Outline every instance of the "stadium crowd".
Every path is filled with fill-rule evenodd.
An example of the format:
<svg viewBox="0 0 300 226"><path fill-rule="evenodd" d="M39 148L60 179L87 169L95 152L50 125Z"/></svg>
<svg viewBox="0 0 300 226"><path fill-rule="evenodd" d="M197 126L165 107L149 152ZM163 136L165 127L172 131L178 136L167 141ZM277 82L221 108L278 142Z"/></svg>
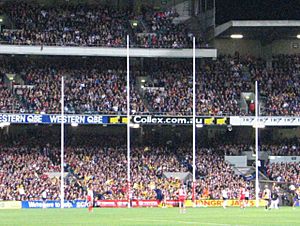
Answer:
<svg viewBox="0 0 300 226"><path fill-rule="evenodd" d="M1 78L7 73L15 73L22 78L24 84L13 83L12 88L6 83L2 82L1 94L7 98L1 102L1 111L13 112L60 113L60 76L65 75L65 112L71 114L76 113L99 114L126 114L126 65L122 60L102 59L89 59L66 59L61 62L55 59L47 60L40 59L35 61L27 59L19 60L15 59L7 60L0 67ZM255 111L254 104L241 94L255 91L253 86L255 78L259 80L261 100L261 115L284 116L299 116L300 112L299 76L298 56L273 56L273 68L267 68L263 60L249 57L229 56L220 56L216 61L206 60L197 73L197 114L204 115L253 115ZM144 66L134 65L131 70L130 88L131 92L131 113L147 113L173 115L192 115L192 64L186 60L174 61L161 60L153 64L151 68L151 62L145 61ZM138 79L146 77L145 84L139 85Z"/></svg>
<svg viewBox="0 0 300 226"><path fill-rule="evenodd" d="M145 97L150 107L155 114L183 115L192 115L192 85L190 77L190 70L189 66L192 66L184 61L180 62L176 62L175 64L172 62L163 62L158 65L157 64L155 69L149 73L149 79L145 85L144 92Z"/></svg>
<svg viewBox="0 0 300 226"><path fill-rule="evenodd" d="M0 200L32 200L41 198L41 194L47 187L49 195L51 195L53 199L59 199L59 185L55 178L51 179L44 173L49 172L58 171L59 167L52 164L50 160L44 155L40 153L34 149L23 147L17 147L13 148L1 148L1 158L0 163L1 167L0 182L1 180L0 193Z"/></svg>
<svg viewBox="0 0 300 226"><path fill-rule="evenodd" d="M148 48L175 48L192 47L192 40L193 34L187 30L186 25L182 24L176 24L172 22L174 18L178 17L178 15L174 9L169 10L160 12L158 12L148 7L144 7L142 11L143 11L142 19L145 23L146 27L146 32L142 34L136 36L136 43L140 46Z"/></svg>
<svg viewBox="0 0 300 226"><path fill-rule="evenodd" d="M299 55L279 55L277 56L273 56L272 63L272 69L265 69L261 72L257 73L260 81L261 89L264 94L267 98L266 105L266 114L276 116L281 115L300 116L300 91L299 87L300 81L300 60Z"/></svg>
<svg viewBox="0 0 300 226"><path fill-rule="evenodd" d="M87 145L86 141L75 141L77 147L68 146L65 150L65 170L67 174L65 178L66 186L65 193L66 199L85 199L87 188L92 187L98 199L126 199L128 190L127 183L127 170L126 147L120 144L121 140L102 137L98 143L105 144L110 141L110 146ZM11 145L2 145L0 153L0 164L1 168L0 177L0 200L33 200L40 199L42 192L46 190L49 199L59 199L60 171L60 150L48 144L41 146L38 141L35 145L25 145L24 141ZM136 146L131 149L131 190L133 199L157 199L158 195L163 193L169 199L177 199L177 192L183 182L177 178L173 177L166 178L164 172L189 172L191 168L191 149L186 147L175 149L158 146ZM197 158L197 174L196 197L216 199L220 197L221 187L226 184L232 191L232 198L238 198L238 191L240 183L244 183L242 178L234 175L231 167L225 162L223 157L212 150L200 149ZM191 184L187 181L188 197L192 199ZM95 142L90 138L90 143ZM82 147L80 142L85 143Z"/></svg>
<svg viewBox="0 0 300 226"><path fill-rule="evenodd" d="M237 57L225 56L221 56L215 61L206 61L205 65L201 69L200 75L198 76L197 99L197 111L199 114L220 115L242 115L251 113L242 110L240 106L241 100L241 92L248 92L252 91L251 86L251 77L247 74L244 73L245 68L251 63L250 59L241 59Z"/></svg>
<svg viewBox="0 0 300 226"><path fill-rule="evenodd" d="M299 162L294 162L286 163L280 162L282 163L276 163L268 164L267 167L267 176L272 180L279 182L291 184L296 186L300 186L300 169Z"/></svg>
<svg viewBox="0 0 300 226"><path fill-rule="evenodd" d="M12 93L9 88L5 86L0 84L0 94L1 98L0 103L0 112L2 113L13 112L15 108L17 110L18 110L20 106L16 98Z"/></svg>
<svg viewBox="0 0 300 226"><path fill-rule="evenodd" d="M199 180L197 180L195 190L196 188L196 199L222 199L222 190L225 186L229 192L229 197L232 199L238 199L240 195L240 191L241 187L249 189L251 197L253 197L254 191L253 183L245 181L242 177L235 174L232 167L224 159L223 151L219 152L212 148L203 148L196 150L200 153L196 157L197 161L196 162L197 172L199 175ZM189 159L191 163L192 157L190 154Z"/></svg>
<svg viewBox="0 0 300 226"><path fill-rule="evenodd" d="M59 199L60 189L60 141L55 128L50 127L46 130L33 127L11 135L4 133L0 134L1 138L0 151L0 200L34 200L41 199L42 192L46 190L48 195L47 199ZM82 130L67 130L64 169L66 173L65 178L65 197L70 200L86 198L87 189L93 187L96 199L128 199L127 168L127 157L126 136L99 134L100 130L90 127ZM178 137L171 142L166 142L169 138L165 136L160 139L156 139L155 134L159 135L158 131L147 130L144 135L145 141L140 140L139 136L132 136L130 171L131 175L130 191L133 199L160 199L163 195L168 199L177 199L177 191L183 183L177 173L187 173L184 177L192 173L192 151L188 140L184 137ZM229 198L238 199L241 185L250 191L250 198L254 197L254 188L252 182L235 174L231 165L225 161L224 155L240 155L245 151L251 150L251 145L231 144L224 144L221 140L220 143L211 143L208 147L198 146L196 153L196 170L195 199L220 199L224 185L229 191ZM295 185L299 184L300 175L298 163L283 164L285 163L271 164L266 163L266 174L271 180L290 183ZM266 151L271 155L300 155L299 150L300 145L294 139L283 144L263 145L260 151ZM193 198L191 177L187 177L184 182L187 188L187 194L189 199ZM167 173L172 173L168 177Z"/></svg>
<svg viewBox="0 0 300 226"><path fill-rule="evenodd" d="M127 33L127 21L131 16L129 12L120 10L115 10L110 8L87 4L82 5L62 4L59 7L55 6L42 6L37 3L21 1L9 2L4 5L4 10L7 14L14 25L14 29L5 29L1 34L1 40L10 44L36 45L83 46L106 46L108 47L123 46L127 43L125 37Z"/></svg>
<svg viewBox="0 0 300 226"><path fill-rule="evenodd" d="M299 139L293 144L273 145L262 145L260 149L260 151L266 152L270 155L277 156L300 156L300 141Z"/></svg>
<svg viewBox="0 0 300 226"><path fill-rule="evenodd" d="M34 63L25 68L22 67L17 69L17 72L21 77L24 83L23 85L16 84L12 90L14 94L10 93L5 95L10 95L15 98L17 104L6 106L6 112L12 112L39 113L60 113L61 76L65 76L65 112L69 114L80 113L98 114L122 113L126 112L126 89L125 72L116 67L113 70L109 69L109 65L103 65L108 62L97 61L101 64L102 70L92 67L90 62L85 68L82 64L75 66L74 64L80 61L71 62L68 69L63 63L52 65L46 61L38 62L40 63ZM140 100L134 100L139 96L133 91L132 92L133 105ZM141 103L138 107L134 106L137 109L142 108Z"/></svg>
<svg viewBox="0 0 300 226"><path fill-rule="evenodd" d="M2 12L7 15L13 26L3 30L0 35L0 41L6 43L20 45L46 45L69 46L94 46L117 47L122 47L126 46L126 34L132 34L131 39L133 46L148 48L176 48L191 47L191 39L193 34L187 30L186 25L173 23L173 19L179 16L174 9L170 9L157 11L150 7L143 7L142 12L138 11L134 13L128 8L122 9L118 9L102 5L89 3L81 4L76 4L60 3L59 7L55 6L42 5L36 2L16 1L18 2L6 2L3 6ZM145 27L141 30L137 30L131 25L131 21L140 21Z"/></svg>

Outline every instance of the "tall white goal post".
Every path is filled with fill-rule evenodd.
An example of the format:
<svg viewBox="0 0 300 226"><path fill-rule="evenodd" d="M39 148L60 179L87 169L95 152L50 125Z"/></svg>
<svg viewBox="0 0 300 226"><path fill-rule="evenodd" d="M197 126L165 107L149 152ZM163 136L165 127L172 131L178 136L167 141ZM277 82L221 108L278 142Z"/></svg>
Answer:
<svg viewBox="0 0 300 226"><path fill-rule="evenodd" d="M258 169L259 163L259 159L258 161L259 153L259 142L258 144L259 138L259 113L258 94L258 81L256 81L255 84L255 127L255 148L256 152L255 159L255 168L256 166L255 173L256 171L255 180L255 191L256 207L259 207L259 168Z"/></svg>
<svg viewBox="0 0 300 226"><path fill-rule="evenodd" d="M193 156L193 170L192 175L193 173L192 190L192 200L195 205L195 195L196 177L196 48L195 37L193 37L193 126L193 140L192 144Z"/></svg>
<svg viewBox="0 0 300 226"><path fill-rule="evenodd" d="M127 47L126 51L127 67L127 90L127 191L128 189L127 193L128 197L127 196L128 202L128 208L132 207L131 206L131 183L130 164L130 122L130 68L129 47L130 49L129 35L127 35Z"/></svg>
<svg viewBox="0 0 300 226"><path fill-rule="evenodd" d="M61 79L61 120L62 118L61 123L61 179L60 192L61 204L60 202L61 208L64 208L64 76L62 76Z"/></svg>

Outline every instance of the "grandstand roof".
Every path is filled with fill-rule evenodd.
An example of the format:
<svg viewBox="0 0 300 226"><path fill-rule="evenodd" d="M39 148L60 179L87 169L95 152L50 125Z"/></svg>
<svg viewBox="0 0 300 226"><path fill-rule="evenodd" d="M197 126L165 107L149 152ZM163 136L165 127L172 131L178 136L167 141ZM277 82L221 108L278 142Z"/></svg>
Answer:
<svg viewBox="0 0 300 226"><path fill-rule="evenodd" d="M300 20L233 20L218 26L215 29L215 37L222 38L229 38L233 34L242 34L244 38L249 39L269 40L297 38L297 35L300 34Z"/></svg>

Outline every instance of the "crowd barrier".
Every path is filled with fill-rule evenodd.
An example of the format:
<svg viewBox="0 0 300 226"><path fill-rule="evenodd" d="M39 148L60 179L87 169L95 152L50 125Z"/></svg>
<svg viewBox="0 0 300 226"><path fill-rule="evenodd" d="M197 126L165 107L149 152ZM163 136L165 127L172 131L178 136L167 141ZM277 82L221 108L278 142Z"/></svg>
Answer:
<svg viewBox="0 0 300 226"><path fill-rule="evenodd" d="M20 202L16 201L0 201L0 209L9 209L32 208L62 208L59 200L55 201L46 201L45 205L42 201L24 201ZM94 203L96 207L105 208L127 208L128 204L127 200L98 200ZM194 203L190 200L186 200L185 203L186 207L222 207L223 203L223 200L198 200ZM135 208L142 207L159 207L163 204L156 200L131 200L130 206ZM76 200L72 201L64 201L64 208L86 208L87 204L85 200ZM227 200L227 206L238 207L240 206L240 200ZM178 207L178 200L166 200L166 206L171 207ZM250 200L246 203L248 207L256 207L256 200ZM259 206L265 206L265 200L259 200Z"/></svg>

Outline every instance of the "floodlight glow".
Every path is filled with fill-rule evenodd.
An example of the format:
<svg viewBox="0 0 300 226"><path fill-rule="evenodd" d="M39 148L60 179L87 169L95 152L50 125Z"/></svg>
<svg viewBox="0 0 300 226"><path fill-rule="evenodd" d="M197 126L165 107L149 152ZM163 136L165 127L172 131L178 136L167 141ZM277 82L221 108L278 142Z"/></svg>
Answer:
<svg viewBox="0 0 300 226"><path fill-rule="evenodd" d="M196 127L199 128L203 128L203 124L196 124Z"/></svg>
<svg viewBox="0 0 300 226"><path fill-rule="evenodd" d="M140 128L140 124L130 124L130 127L137 129Z"/></svg>
<svg viewBox="0 0 300 226"><path fill-rule="evenodd" d="M230 37L233 39L242 39L243 37L243 35L241 34L232 34Z"/></svg>
<svg viewBox="0 0 300 226"><path fill-rule="evenodd" d="M0 128L4 128L5 127L10 126L10 122L1 122L0 124Z"/></svg>
<svg viewBox="0 0 300 226"><path fill-rule="evenodd" d="M1 19L0 17L0 23L4 22L3 21L2 17Z"/></svg>
<svg viewBox="0 0 300 226"><path fill-rule="evenodd" d="M138 26L138 23L137 22L133 22L132 24L134 27Z"/></svg>
<svg viewBox="0 0 300 226"><path fill-rule="evenodd" d="M300 34L299 35L298 33L297 38L300 39Z"/></svg>
<svg viewBox="0 0 300 226"><path fill-rule="evenodd" d="M73 127L77 127L78 125L78 123L71 123L72 128Z"/></svg>
<svg viewBox="0 0 300 226"><path fill-rule="evenodd" d="M144 83L145 83L145 79L142 79L141 82Z"/></svg>

